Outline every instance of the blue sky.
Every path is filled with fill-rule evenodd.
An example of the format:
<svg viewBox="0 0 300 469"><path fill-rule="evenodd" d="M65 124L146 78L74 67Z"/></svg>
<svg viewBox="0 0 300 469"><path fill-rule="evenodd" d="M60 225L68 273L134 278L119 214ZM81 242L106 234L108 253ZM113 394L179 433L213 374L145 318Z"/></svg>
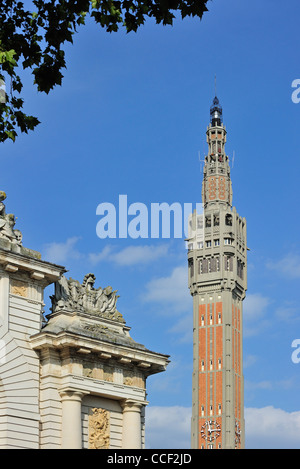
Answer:
<svg viewBox="0 0 300 469"><path fill-rule="evenodd" d="M18 217L16 227L23 232L23 244L42 253L44 259L65 265L72 277L81 280L88 271L96 274L96 286L112 285L119 293L118 308L131 328L131 336L152 350L171 355L171 362L166 372L148 379L148 447L188 448L190 444L190 425L192 358L192 302L187 289L187 266L184 242L179 239L99 239L96 234L97 217L96 208L100 203L109 202L118 207L119 194L127 194L128 203L141 202L150 207L151 203L195 203L201 201L201 176L199 159L206 153L205 133L214 92L214 77L217 76L217 93L223 107L224 123L228 131L226 151L230 158L235 155L232 171L233 203L239 214L247 218L248 242L248 291L244 306L244 355L246 447L271 447L300 448L300 365L292 362L292 341L300 337L300 310L298 296L300 276L299 223L299 186L300 152L299 145L300 105L292 101L292 81L299 78L299 1L291 0L284 5L278 0L243 2L236 0L214 0L208 4L209 10L202 19L177 19L172 27L157 26L150 20L135 34L107 34L90 22L75 36L73 45L66 45L67 66L62 85L47 96L37 92L28 73L24 73L26 111L40 118L41 123L34 132L1 145L1 189L7 192L6 208ZM172 422L172 431L165 429L166 422Z"/></svg>

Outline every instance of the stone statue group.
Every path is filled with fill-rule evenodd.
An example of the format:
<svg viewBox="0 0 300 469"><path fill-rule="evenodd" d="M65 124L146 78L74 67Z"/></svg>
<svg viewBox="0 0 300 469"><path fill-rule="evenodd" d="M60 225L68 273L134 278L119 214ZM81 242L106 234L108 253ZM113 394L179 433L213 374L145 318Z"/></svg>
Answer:
<svg viewBox="0 0 300 469"><path fill-rule="evenodd" d="M16 217L12 214L6 214L5 208L5 204L3 202L6 198L6 193L0 190L0 238L5 239L9 241L14 244L21 246L22 244L22 233L18 230L14 229L16 221Z"/></svg>
<svg viewBox="0 0 300 469"><path fill-rule="evenodd" d="M77 280L71 278L69 279L62 275L60 279L55 284L55 294L51 297L52 303L52 312L64 309L71 311L81 311L113 319L121 320L122 316L116 309L116 302L118 297L117 292L112 290L112 287L109 286L104 289L100 287L97 289L94 288L95 278L94 274L89 273L84 278L82 284Z"/></svg>

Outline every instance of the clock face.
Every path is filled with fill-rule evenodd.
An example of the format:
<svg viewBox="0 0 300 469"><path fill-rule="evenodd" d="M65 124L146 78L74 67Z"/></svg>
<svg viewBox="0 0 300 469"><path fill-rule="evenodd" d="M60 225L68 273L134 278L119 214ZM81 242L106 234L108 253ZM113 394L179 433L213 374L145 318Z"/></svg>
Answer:
<svg viewBox="0 0 300 469"><path fill-rule="evenodd" d="M202 425L201 430L201 437L209 441L212 441L219 437L221 432L221 428L219 424L215 421L211 420L208 420Z"/></svg>

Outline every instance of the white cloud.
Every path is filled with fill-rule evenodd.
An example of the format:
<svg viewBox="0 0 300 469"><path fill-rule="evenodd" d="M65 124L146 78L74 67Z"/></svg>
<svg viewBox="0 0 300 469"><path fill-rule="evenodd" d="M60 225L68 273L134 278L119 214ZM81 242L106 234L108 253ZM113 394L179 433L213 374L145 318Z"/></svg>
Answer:
<svg viewBox="0 0 300 469"><path fill-rule="evenodd" d="M180 337L178 341L180 343L191 343L193 338L193 313L192 308L191 306L189 313L180 318L168 331L169 333L180 335Z"/></svg>
<svg viewBox="0 0 300 469"><path fill-rule="evenodd" d="M102 261L109 261L121 266L130 266L139 264L140 265L147 264L166 256L168 254L169 246L166 244L155 246L156 245L133 246L129 246L117 252L115 252L112 246L107 246L99 253L93 253L89 254L89 259L94 265Z"/></svg>
<svg viewBox="0 0 300 469"><path fill-rule="evenodd" d="M272 270L276 271L282 275L288 278L300 278L300 255L296 253L289 253L281 259L275 262L270 260L267 264L267 267Z"/></svg>
<svg viewBox="0 0 300 469"><path fill-rule="evenodd" d="M260 408L246 408L245 411L246 433L246 448L269 449L296 449L300 447L300 411L292 412L288 412L271 406Z"/></svg>
<svg viewBox="0 0 300 469"><path fill-rule="evenodd" d="M271 406L267 406L262 408L245 408L246 449L296 449L300 447L300 411L290 412ZM191 408L180 406L161 407L157 406L150 406L146 408L146 448L153 449L187 449L191 448L190 439Z"/></svg>
<svg viewBox="0 0 300 469"><path fill-rule="evenodd" d="M247 380L245 383L245 388L248 390L246 391L259 389L268 390L285 390L290 389L295 386L294 378L290 378L290 379L274 381L266 380L255 382Z"/></svg>
<svg viewBox="0 0 300 469"><path fill-rule="evenodd" d="M266 307L270 304L270 299L264 296L259 293L255 293L247 295L244 301L244 319L251 321L255 321L263 317L266 311Z"/></svg>
<svg viewBox="0 0 300 469"><path fill-rule="evenodd" d="M262 389L263 390L270 390L274 389L274 383L271 382L273 381L267 380L260 381L258 382L253 382L248 380L246 381L245 382L245 388L247 391L252 390Z"/></svg>
<svg viewBox="0 0 300 469"><path fill-rule="evenodd" d="M190 383L192 385L192 368L193 364L191 355L191 359L187 364L186 360L186 356L183 357L172 354L171 356L171 360L166 370L163 374L157 374L152 376L148 387L150 390L150 396L152 392L154 392L163 396L168 395L174 399L174 396L181 394L185 388L187 384L187 374L189 375Z"/></svg>
<svg viewBox="0 0 300 469"><path fill-rule="evenodd" d="M44 245L43 256L48 261L59 264L65 264L70 260L87 258L89 262L95 265L103 261L113 263L119 266L128 266L148 264L168 255L169 248L168 244L159 245L129 246L118 251L117 252L116 248L110 245L105 246L101 252L97 253L90 253L86 255L82 253L75 247L80 239L79 237L72 237L63 242L59 243L55 242Z"/></svg>
<svg viewBox="0 0 300 469"><path fill-rule="evenodd" d="M252 354L247 354L249 355L244 356L243 361L243 369L248 368L255 364L257 362L258 358L257 356Z"/></svg>
<svg viewBox="0 0 300 469"><path fill-rule="evenodd" d="M164 245L156 246L151 245L141 246L130 246L120 251L113 256L112 255L112 260L119 265L125 266L137 264L143 264L155 261L156 260L167 255L168 251L168 244Z"/></svg>
<svg viewBox="0 0 300 469"><path fill-rule="evenodd" d="M271 301L268 297L264 296L259 293L247 294L243 306L243 316L244 320L243 327L243 332L245 337L255 335L259 333L268 325L269 321L266 317L268 307L271 303Z"/></svg>
<svg viewBox="0 0 300 469"><path fill-rule="evenodd" d="M286 306L282 306L276 309L275 314L277 318L281 321L291 322L298 321L300 320L299 307L297 306L292 306L288 305Z"/></svg>
<svg viewBox="0 0 300 469"><path fill-rule="evenodd" d="M188 449L191 447L190 440L191 414L191 408L179 406L162 407L158 406L150 406L146 408L146 449L170 449L174 448L179 449Z"/></svg>
<svg viewBox="0 0 300 469"><path fill-rule="evenodd" d="M71 237L66 242L58 243L54 242L45 245L43 252L43 256L47 261L58 264L64 264L71 259L78 259L82 257L81 253L74 247L80 238L78 237Z"/></svg>
<svg viewBox="0 0 300 469"><path fill-rule="evenodd" d="M88 258L91 263L95 265L101 262L109 259L111 254L112 254L113 250L112 246L111 246L107 245L109 246L104 247L102 251L98 253L90 253L88 256Z"/></svg>
<svg viewBox="0 0 300 469"><path fill-rule="evenodd" d="M192 299L189 292L188 287L187 270L186 266L181 266L173 269L169 276L155 278L148 282L146 286L146 291L143 297L144 301L149 302L159 303L162 305L167 306L169 312L172 313L176 312L179 313L190 311L192 315Z"/></svg>

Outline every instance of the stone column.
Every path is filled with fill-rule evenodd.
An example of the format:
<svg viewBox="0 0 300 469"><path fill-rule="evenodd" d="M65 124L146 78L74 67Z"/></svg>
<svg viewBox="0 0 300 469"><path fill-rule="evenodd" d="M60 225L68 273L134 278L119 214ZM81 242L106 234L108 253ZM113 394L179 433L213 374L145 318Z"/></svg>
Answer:
<svg viewBox="0 0 300 469"><path fill-rule="evenodd" d="M65 390L60 393L61 397L62 407L62 422L61 445L62 449L82 449L82 433L81 410L81 405L82 397L86 394L79 391L69 390Z"/></svg>
<svg viewBox="0 0 300 469"><path fill-rule="evenodd" d="M135 401L128 399L121 404L123 409L123 428L122 445L122 449L141 449L142 445L141 432L141 411L143 403Z"/></svg>

